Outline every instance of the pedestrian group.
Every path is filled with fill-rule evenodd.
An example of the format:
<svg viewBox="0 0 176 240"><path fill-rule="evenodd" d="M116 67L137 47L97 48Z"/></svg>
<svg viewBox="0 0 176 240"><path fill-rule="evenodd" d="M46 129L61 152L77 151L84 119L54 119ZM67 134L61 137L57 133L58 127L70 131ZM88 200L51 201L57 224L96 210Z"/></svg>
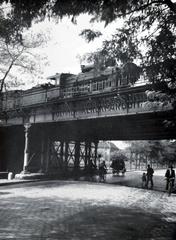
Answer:
<svg viewBox="0 0 176 240"><path fill-rule="evenodd" d="M154 171L152 167L148 164L147 167L147 171L142 173L142 188L149 188L149 186L152 190L154 185L153 179ZM174 170L172 165L170 165L166 171L165 175L166 183L166 190L169 190L169 188L173 189L175 180L175 170ZM99 174L99 180L101 183L101 181L105 182L106 180L107 168L104 160L101 159L99 162L99 166L98 170ZM88 169L89 180L93 181L93 177L95 173L96 169L96 167L92 160L91 160L88 165Z"/></svg>
<svg viewBox="0 0 176 240"><path fill-rule="evenodd" d="M153 176L154 172L153 168L149 165L147 167L147 173L143 172L142 177L142 188L148 188L150 183L150 186L152 190L154 185L153 180ZM170 189L169 188L169 183L172 189L174 187L175 177L175 170L174 170L172 165L170 165L166 171L165 175L166 183L166 190Z"/></svg>
<svg viewBox="0 0 176 240"><path fill-rule="evenodd" d="M154 186L153 181L153 176L154 172L153 168L149 165L147 167L147 173L144 172L142 176L142 185L143 189L144 187L148 188L149 186L149 182L152 189L153 188L153 184Z"/></svg>

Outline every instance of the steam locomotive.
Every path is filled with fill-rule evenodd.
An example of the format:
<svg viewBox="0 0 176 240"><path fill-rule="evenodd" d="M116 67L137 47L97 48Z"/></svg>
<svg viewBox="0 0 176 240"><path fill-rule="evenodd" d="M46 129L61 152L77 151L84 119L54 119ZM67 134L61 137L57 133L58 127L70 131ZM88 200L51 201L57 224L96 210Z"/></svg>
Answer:
<svg viewBox="0 0 176 240"><path fill-rule="evenodd" d="M37 105L50 102L59 99L64 99L83 96L84 95L88 95L101 93L106 92L110 92L122 87L127 86L131 83L135 82L140 75L134 74L139 72L138 66L132 63L128 63L121 69L115 66L113 67L107 67L102 70L96 69L94 65L81 65L82 72L77 75L72 74L68 73L63 73L59 74L57 73L53 76L48 77L49 83L34 87L30 89L23 91L21 90L11 91L3 93L3 96L1 105L2 111L9 111L14 109L23 108L30 106Z"/></svg>

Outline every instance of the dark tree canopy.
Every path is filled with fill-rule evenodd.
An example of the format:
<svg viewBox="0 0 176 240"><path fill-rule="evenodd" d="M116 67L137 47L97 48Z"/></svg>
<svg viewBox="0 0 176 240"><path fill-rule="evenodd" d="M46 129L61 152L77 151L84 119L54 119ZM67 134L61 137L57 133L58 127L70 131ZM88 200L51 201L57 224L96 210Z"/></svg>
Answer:
<svg viewBox="0 0 176 240"><path fill-rule="evenodd" d="M116 33L112 35L112 39L104 41L101 48L99 48L98 54L102 56L107 61L115 58L116 63L125 64L131 62L138 62L143 72L143 76L150 81L156 83L166 83L163 91L175 98L176 90L176 2L163 0L156 1L152 0L146 1L130 1L124 1L120 3L120 1L112 1L115 7L112 11L112 17L114 18L122 16L124 19L124 23L122 28L116 29ZM87 60L91 60L96 53L87 55ZM101 21L102 19L102 15L100 15ZM113 18L109 18L110 22ZM109 22L105 20L107 24Z"/></svg>
<svg viewBox="0 0 176 240"><path fill-rule="evenodd" d="M31 22L35 19L36 20L42 20L46 17L62 18L66 16L72 17L73 22L78 15L83 13L87 13L92 15L92 20L98 20L103 21L107 24L111 22L119 17L125 17L134 13L140 13L140 17L138 17L138 21L147 21L145 15L150 17L151 24L156 18L160 18L160 15L163 15L160 6L167 8L174 13L176 13L176 4L169 0L118 0L114 1L100 0L93 1L89 0L67 0L63 1L59 0L54 1L46 0L38 0L40 1L32 0L0 0L0 4L4 3L10 3L12 7L10 16L13 21L17 24L24 26L31 26Z"/></svg>
<svg viewBox="0 0 176 240"><path fill-rule="evenodd" d="M59 0L52 1L48 0L42 0L38 1L34 0L0 0L0 3L9 3L11 7L7 15L2 4L0 12L0 36L5 37L8 41L14 38L20 38L20 33L24 27L30 27L33 21L41 21L47 17L57 19L55 20L61 19L65 16L70 17L71 21L76 23L76 17L81 14L86 13L90 14L92 17L92 21L104 21L106 25L119 18L125 19L125 24L123 28L118 30L111 40L104 42L101 51L102 55L107 58L119 60L123 63L132 62L137 59L141 59L141 64L147 77L152 81L167 81L168 85L170 89L176 89L175 85L176 69L176 33L176 5L175 1L169 0L113 0L109 1L105 0L98 0L94 1L86 0L67 0L63 1ZM90 40L100 35L100 33L92 33L87 29L81 34ZM145 52L141 52L140 45L141 41L147 50ZM175 95L175 90L172 91Z"/></svg>

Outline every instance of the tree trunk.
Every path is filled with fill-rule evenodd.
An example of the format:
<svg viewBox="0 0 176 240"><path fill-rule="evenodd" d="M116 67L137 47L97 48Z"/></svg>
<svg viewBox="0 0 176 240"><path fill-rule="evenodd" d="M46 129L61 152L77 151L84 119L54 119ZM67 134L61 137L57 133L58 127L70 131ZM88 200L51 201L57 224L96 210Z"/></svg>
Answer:
<svg viewBox="0 0 176 240"><path fill-rule="evenodd" d="M14 63L14 60L13 60L10 65L4 76L1 80L0 93L2 93L5 81L6 78L12 67Z"/></svg>

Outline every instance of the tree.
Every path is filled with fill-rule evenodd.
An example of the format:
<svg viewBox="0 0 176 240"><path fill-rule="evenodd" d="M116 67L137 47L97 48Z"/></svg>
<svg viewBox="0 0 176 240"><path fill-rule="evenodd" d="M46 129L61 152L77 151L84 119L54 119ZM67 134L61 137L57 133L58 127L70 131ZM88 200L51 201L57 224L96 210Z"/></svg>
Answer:
<svg viewBox="0 0 176 240"><path fill-rule="evenodd" d="M147 0L149 1L141 0L137 1L137 0L124 1L122 0L116 1L96 0L98 1L85 0L81 1L77 0L72 0L62 1L58 0L54 1L46 0L42 0L38 1L32 0L26 2L25 0L17 1L19 0L0 0L1 5L3 2L9 3L10 1L13 12L14 19L21 19L21 24L30 26L33 19L42 19L47 16L50 17L56 17L61 18L65 16L71 16L73 21L77 15L84 13L88 13L93 15L93 20L98 19L105 22L107 24L113 21L119 17L124 17L124 16L133 14L137 12L142 13L141 17L141 21L145 20L144 15L145 13L152 14L155 19L158 15L154 16L153 13L159 13L158 7L163 6L169 8L171 11L176 12L176 7L174 2L170 0ZM155 11L152 13L153 9Z"/></svg>
<svg viewBox="0 0 176 240"><path fill-rule="evenodd" d="M163 141L163 148L161 161L166 164L168 165L172 164L175 165L176 163L176 142L175 140L173 141Z"/></svg>
<svg viewBox="0 0 176 240"><path fill-rule="evenodd" d="M136 168L141 165L142 162L145 162L145 168L147 168L147 164L151 164L151 166L154 162L158 167L158 164L164 165L167 164L167 166L170 162L175 163L176 163L176 151L175 149L176 143L175 141L165 140L161 140L159 141L132 141L131 140L130 145L126 151L131 151L129 152L133 153L133 159L135 160Z"/></svg>
<svg viewBox="0 0 176 240"><path fill-rule="evenodd" d="M116 64L123 66L132 62L139 64L139 72L142 70L143 78L148 80L152 83L154 83L152 92L155 96L155 100L149 98L146 106L152 108L165 107L169 106L169 102L172 101L173 110L176 111L176 2L160 0L158 1L151 0L147 1L128 1L128 3L121 4L124 11L123 13L117 9L117 16L125 16L123 28L117 30L110 40L104 41L102 46L99 50L98 54L102 56L107 61L115 58ZM173 127L176 121L168 121L166 118L165 125L167 127ZM97 52L88 55L87 60L90 61ZM129 82L133 83L139 79L138 75ZM134 76L135 71L134 70L130 76ZM151 94L151 92L147 92L147 96ZM127 69L127 73L129 73L129 69Z"/></svg>
<svg viewBox="0 0 176 240"><path fill-rule="evenodd" d="M127 4L125 10L124 8L126 18L125 19L123 28L117 30L116 34L114 34L110 40L104 41L100 51L101 55L107 58L115 58L117 63L119 62L123 64L130 62L139 62L145 75L152 82L167 82L166 89L169 93L175 93L175 88L173 91L173 86L175 87L176 65L176 36L175 32L176 24L176 5L170 1L146 1L137 1L141 3L134 5L135 1L128 1L131 6L131 11L127 9ZM121 5L125 8L125 3Z"/></svg>
<svg viewBox="0 0 176 240"><path fill-rule="evenodd" d="M20 76L21 73L30 73L30 77L34 75L38 72L40 71L40 60L44 60L41 55L37 54L37 52L33 51L36 49L46 42L47 39L46 39L44 35L40 33L35 35L31 32L29 33L25 33L21 35L21 39L19 42L18 39L13 39L13 41L6 41L2 38L0 38L0 93L7 88L11 87L15 87L15 85L24 84L24 82ZM46 61L42 62L46 63Z"/></svg>
<svg viewBox="0 0 176 240"><path fill-rule="evenodd" d="M83 36L88 42L92 41L96 38L101 36L103 34L99 31L93 31L89 29L84 29L80 34L80 36Z"/></svg>
<svg viewBox="0 0 176 240"><path fill-rule="evenodd" d="M130 143L129 147L125 150L128 152L129 152L130 158L130 168L132 168L132 163L133 161L135 165L135 169L139 168L143 166L146 168L149 160L150 148L148 142L148 141L132 141L128 142Z"/></svg>
<svg viewBox="0 0 176 240"><path fill-rule="evenodd" d="M92 21L98 20L100 21L104 21L106 25L120 17L124 17L129 16L132 20L136 13L137 15L133 22L133 26L134 24L138 29L141 24L149 28L156 18L160 21L162 16L165 14L161 8L162 7L166 8L170 10L170 12L176 13L176 5L173 1L169 0L147 0L149 1L141 0L138 1L136 0L125 1L121 0L116 1L96 0L97 1L85 0L81 1L77 0L69 0L65 1L55 0L57 1L43 0L38 1L32 0L28 1L22 0L21 1L15 0L0 0L0 4L8 3L10 7L8 18L10 14L10 19L14 22L16 26L26 27L30 27L33 20L37 21L42 20L46 17L60 19L65 16L70 17L73 22L76 22L76 17L81 14L86 13L92 15Z"/></svg>

